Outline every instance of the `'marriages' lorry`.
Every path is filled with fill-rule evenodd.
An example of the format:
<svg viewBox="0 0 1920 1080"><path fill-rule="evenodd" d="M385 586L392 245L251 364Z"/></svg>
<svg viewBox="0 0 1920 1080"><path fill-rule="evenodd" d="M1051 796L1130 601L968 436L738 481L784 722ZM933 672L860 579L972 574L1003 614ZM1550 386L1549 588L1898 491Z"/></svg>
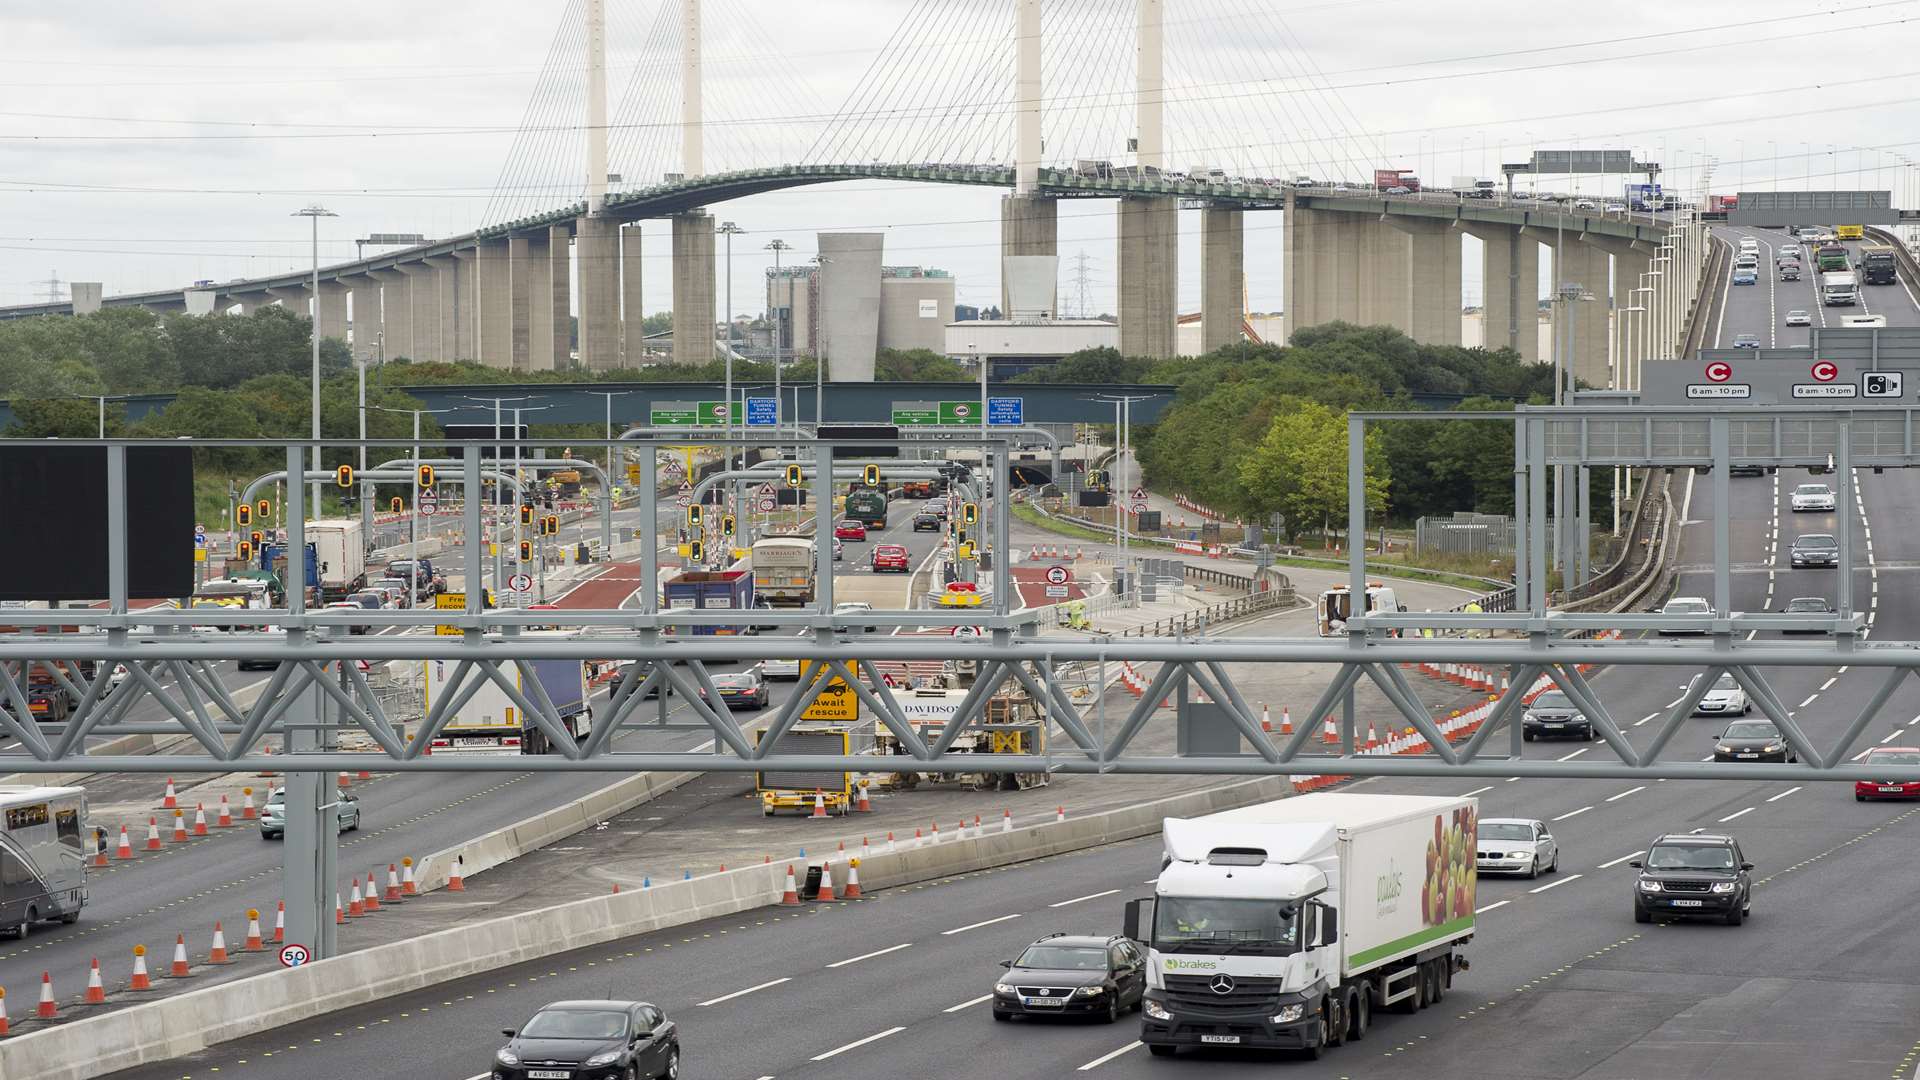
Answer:
<svg viewBox="0 0 1920 1080"><path fill-rule="evenodd" d="M1148 963L1141 1039L1155 1056L1171 1055L1182 1047L1297 1049L1317 1058L1324 1049L1363 1036L1382 1007L1411 1013L1444 997L1455 972L1468 968L1458 949L1473 937L1477 807L1474 799L1318 792L1201 817L1163 821L1164 861L1153 898L1130 901L1126 910L1126 934L1147 945Z"/></svg>

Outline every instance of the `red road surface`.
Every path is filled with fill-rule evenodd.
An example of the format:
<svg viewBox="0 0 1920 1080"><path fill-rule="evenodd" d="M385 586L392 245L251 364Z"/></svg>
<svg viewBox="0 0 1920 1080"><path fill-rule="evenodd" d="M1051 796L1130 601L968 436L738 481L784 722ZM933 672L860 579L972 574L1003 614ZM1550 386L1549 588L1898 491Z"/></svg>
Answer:
<svg viewBox="0 0 1920 1080"><path fill-rule="evenodd" d="M641 586L641 564L636 561L608 563L596 576L583 582L555 602L556 606L563 609L618 609L623 601Z"/></svg>

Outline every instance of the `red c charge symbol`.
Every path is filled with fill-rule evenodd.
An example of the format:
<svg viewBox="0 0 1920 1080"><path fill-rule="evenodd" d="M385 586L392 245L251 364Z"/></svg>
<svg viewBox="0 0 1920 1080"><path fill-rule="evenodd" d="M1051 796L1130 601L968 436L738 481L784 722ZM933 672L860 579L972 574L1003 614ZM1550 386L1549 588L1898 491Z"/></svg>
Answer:
<svg viewBox="0 0 1920 1080"><path fill-rule="evenodd" d="M1820 382L1831 382L1837 377L1838 373L1837 365L1830 361L1818 361L1811 367L1811 374L1814 379Z"/></svg>
<svg viewBox="0 0 1920 1080"><path fill-rule="evenodd" d="M1720 383L1728 381L1732 376L1733 370L1731 365L1723 361L1717 361L1708 364L1705 369L1705 375L1712 382Z"/></svg>

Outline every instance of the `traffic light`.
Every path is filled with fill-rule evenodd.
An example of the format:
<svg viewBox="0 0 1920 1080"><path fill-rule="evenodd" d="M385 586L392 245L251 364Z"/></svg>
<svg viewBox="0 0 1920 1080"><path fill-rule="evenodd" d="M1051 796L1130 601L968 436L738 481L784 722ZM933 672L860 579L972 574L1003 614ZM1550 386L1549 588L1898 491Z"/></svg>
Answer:
<svg viewBox="0 0 1920 1080"><path fill-rule="evenodd" d="M243 562L251 560L253 546L251 542L242 540L236 544L236 553L238 558Z"/></svg>
<svg viewBox="0 0 1920 1080"><path fill-rule="evenodd" d="M864 467L862 476L864 485L876 488L881 485L881 473L878 465L869 463Z"/></svg>
<svg viewBox="0 0 1920 1080"><path fill-rule="evenodd" d="M971 502L961 504L961 521L963 525L971 526L977 523L979 515L977 505Z"/></svg>
<svg viewBox="0 0 1920 1080"><path fill-rule="evenodd" d="M265 543L265 533L260 530L253 530L250 535L250 539L257 548Z"/></svg>
<svg viewBox="0 0 1920 1080"><path fill-rule="evenodd" d="M434 488L435 478L433 466L423 464L418 467L416 477L417 487L423 490L430 490Z"/></svg>
<svg viewBox="0 0 1920 1080"><path fill-rule="evenodd" d="M336 483L340 488L350 490L354 485L354 470L351 465L343 464L336 469Z"/></svg>
<svg viewBox="0 0 1920 1080"><path fill-rule="evenodd" d="M262 498L258 501L255 508L255 513L258 518L262 520L270 519L272 512L272 504L270 500Z"/></svg>
<svg viewBox="0 0 1920 1080"><path fill-rule="evenodd" d="M524 563L531 562L533 557L533 542L524 540L519 543L518 548L519 562Z"/></svg>
<svg viewBox="0 0 1920 1080"><path fill-rule="evenodd" d="M970 533L964 529L959 529L955 531L954 538L956 544L968 544L970 547Z"/></svg>
<svg viewBox="0 0 1920 1080"><path fill-rule="evenodd" d="M697 528L702 525L704 514L703 505L696 503L688 506L687 511L687 518L689 525Z"/></svg>
<svg viewBox="0 0 1920 1080"><path fill-rule="evenodd" d="M803 483L802 468L797 464L789 464L786 468L786 485L790 488L800 488Z"/></svg>
<svg viewBox="0 0 1920 1080"><path fill-rule="evenodd" d="M240 527L247 527L252 524L253 508L246 504L240 504L236 509L236 524Z"/></svg>
<svg viewBox="0 0 1920 1080"><path fill-rule="evenodd" d="M531 503L522 503L519 508L520 516L520 522L523 526L533 524L535 509Z"/></svg>
<svg viewBox="0 0 1920 1080"><path fill-rule="evenodd" d="M398 496L393 496L390 501L390 508L392 512L399 513L403 511L404 505L404 500Z"/></svg>
<svg viewBox="0 0 1920 1080"><path fill-rule="evenodd" d="M559 531L559 519L557 515L547 515L543 520L543 530L546 535L557 535Z"/></svg>
<svg viewBox="0 0 1920 1080"><path fill-rule="evenodd" d="M730 535L735 531L736 517L732 514L725 514L721 520L721 530L723 534Z"/></svg>
<svg viewBox="0 0 1920 1080"><path fill-rule="evenodd" d="M689 557L690 561L697 564L703 561L704 557L704 549L703 542L697 538L688 543Z"/></svg>

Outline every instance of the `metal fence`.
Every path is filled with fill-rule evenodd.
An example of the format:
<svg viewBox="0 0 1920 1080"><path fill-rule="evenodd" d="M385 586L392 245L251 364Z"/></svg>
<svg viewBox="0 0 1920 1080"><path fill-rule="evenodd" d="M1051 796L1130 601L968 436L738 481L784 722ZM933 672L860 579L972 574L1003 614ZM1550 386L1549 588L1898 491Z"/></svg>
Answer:
<svg viewBox="0 0 1920 1080"><path fill-rule="evenodd" d="M1505 515L1457 512L1449 517L1427 516L1417 519L1415 526L1415 554L1430 552L1455 555L1513 556L1517 531L1513 517ZM1548 550L1557 550L1557 528L1549 524Z"/></svg>

